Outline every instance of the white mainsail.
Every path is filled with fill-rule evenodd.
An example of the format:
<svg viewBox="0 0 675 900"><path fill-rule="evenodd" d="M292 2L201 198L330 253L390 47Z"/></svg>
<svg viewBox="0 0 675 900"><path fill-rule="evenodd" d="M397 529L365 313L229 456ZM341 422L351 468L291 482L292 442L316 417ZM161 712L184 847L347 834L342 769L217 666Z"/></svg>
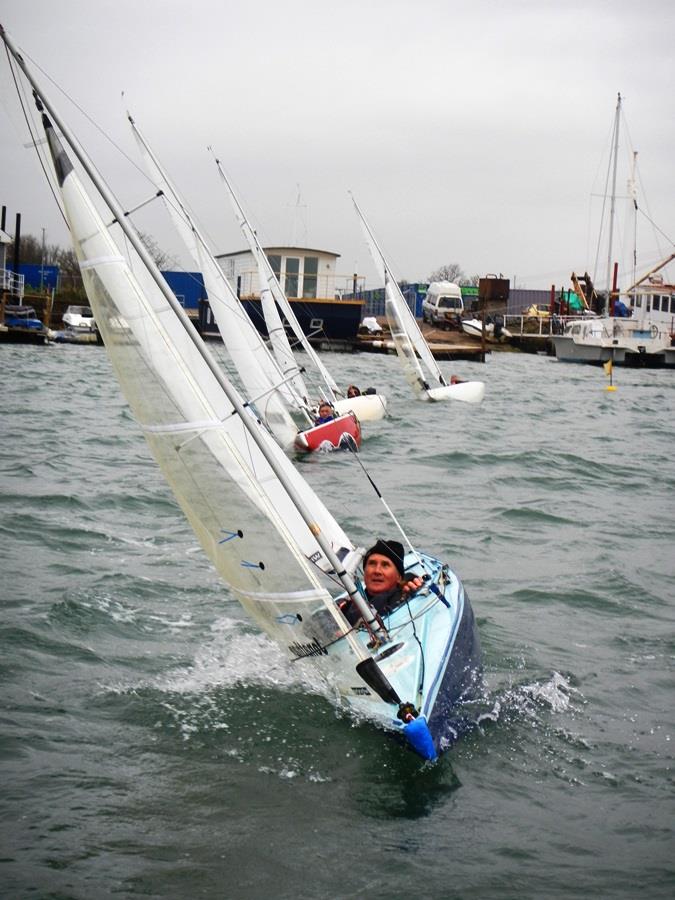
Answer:
<svg viewBox="0 0 675 900"><path fill-rule="evenodd" d="M406 379L419 399L432 401L452 398L466 402L480 402L485 394L483 382L464 382L457 384L448 384L441 371L388 265L371 228L353 196L352 201L368 245L374 264L385 285L385 311L394 344L402 364Z"/></svg>
<svg viewBox="0 0 675 900"><path fill-rule="evenodd" d="M198 228L176 188L130 114L128 118L150 180L161 195L176 231L202 274L212 312L218 325L221 337L238 373L247 396L282 446L287 447L293 444L297 429L287 409L287 404L295 402L293 393L285 382L285 378L212 254L205 239Z"/></svg>

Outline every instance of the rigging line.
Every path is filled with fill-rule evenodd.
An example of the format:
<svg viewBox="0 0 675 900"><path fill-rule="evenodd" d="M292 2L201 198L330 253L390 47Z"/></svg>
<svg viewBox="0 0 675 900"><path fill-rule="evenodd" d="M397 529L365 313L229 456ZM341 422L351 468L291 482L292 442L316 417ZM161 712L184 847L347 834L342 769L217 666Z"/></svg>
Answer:
<svg viewBox="0 0 675 900"><path fill-rule="evenodd" d="M5 50L7 57L10 70L23 116L31 138L31 144L34 146L37 158L57 207L66 226L69 232L69 225L64 211L54 188L49 174L42 157L38 149L38 139L33 130L33 126L24 104L24 101L20 87L13 65L13 60L9 53L8 49L5 45ZM39 101L34 91L33 94L37 105Z"/></svg>
<svg viewBox="0 0 675 900"><path fill-rule="evenodd" d="M672 240L653 220L639 205L638 207L638 212L651 224L653 228L661 234L671 245L671 246L675 246L675 241Z"/></svg>
<svg viewBox="0 0 675 900"><path fill-rule="evenodd" d="M410 599L408 596L405 600L412 627L413 636L418 644L420 652L420 677L418 685L418 694L421 694L424 686L425 668L425 659L424 648L420 640L416 630L415 621L410 608Z"/></svg>
<svg viewBox="0 0 675 900"><path fill-rule="evenodd" d="M147 177L141 168L104 130L77 102L74 98L63 89L29 54L22 50L22 54L25 58L29 59L31 63L54 87L70 103L77 109L80 113L103 137L116 150L142 175L147 179Z"/></svg>
<svg viewBox="0 0 675 900"><path fill-rule="evenodd" d="M413 546L407 534L404 530L397 518L387 503L379 489L365 467L360 457L356 443L351 435L346 433L344 442L345 446L351 451L353 456L356 460L384 506L388 514L394 523L410 550L416 557L419 564L425 569L425 565L419 553Z"/></svg>

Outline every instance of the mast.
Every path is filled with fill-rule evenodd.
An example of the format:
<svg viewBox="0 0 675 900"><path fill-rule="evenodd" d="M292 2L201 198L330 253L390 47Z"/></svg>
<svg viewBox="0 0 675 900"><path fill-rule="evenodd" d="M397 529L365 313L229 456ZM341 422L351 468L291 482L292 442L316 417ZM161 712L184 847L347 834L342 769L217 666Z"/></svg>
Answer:
<svg viewBox="0 0 675 900"><path fill-rule="evenodd" d="M610 208L609 233L607 268L607 291L606 312L611 312L611 289L613 236L615 212L616 200L616 188L618 157L619 129L621 104L621 96L619 92L616 106L614 128L613 166L612 185Z"/></svg>
<svg viewBox="0 0 675 900"><path fill-rule="evenodd" d="M0 36L35 92L36 99L48 112L111 212L184 329L238 415L240 419L298 511L350 597L357 607L370 631L382 638L388 638L387 633L326 539L306 504L286 477L257 421L250 416L241 399L211 355L134 229L129 223L124 210L80 144L42 91L4 27L0 23ZM355 642L349 642L352 649L364 660L368 660L379 670L375 661Z"/></svg>

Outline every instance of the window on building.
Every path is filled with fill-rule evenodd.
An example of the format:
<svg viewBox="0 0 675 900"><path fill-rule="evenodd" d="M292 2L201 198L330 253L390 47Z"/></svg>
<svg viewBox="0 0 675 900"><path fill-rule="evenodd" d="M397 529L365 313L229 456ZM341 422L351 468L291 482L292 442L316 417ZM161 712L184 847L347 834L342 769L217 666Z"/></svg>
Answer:
<svg viewBox="0 0 675 900"><path fill-rule="evenodd" d="M304 264L303 290L302 295L305 298L316 298L317 296L318 257L304 257Z"/></svg>
<svg viewBox="0 0 675 900"><path fill-rule="evenodd" d="M299 258L286 258L285 265L285 293L288 298L298 298L299 276Z"/></svg>
<svg viewBox="0 0 675 900"><path fill-rule="evenodd" d="M675 314L675 296L671 296L670 303L670 312L674 314Z"/></svg>
<svg viewBox="0 0 675 900"><path fill-rule="evenodd" d="M274 273L276 277L280 280L281 274L281 256L276 254L268 254L267 258Z"/></svg>
<svg viewBox="0 0 675 900"><path fill-rule="evenodd" d="M659 295L654 295L653 298L652 302L652 306L653 310L658 311L660 310L660 306L661 298Z"/></svg>

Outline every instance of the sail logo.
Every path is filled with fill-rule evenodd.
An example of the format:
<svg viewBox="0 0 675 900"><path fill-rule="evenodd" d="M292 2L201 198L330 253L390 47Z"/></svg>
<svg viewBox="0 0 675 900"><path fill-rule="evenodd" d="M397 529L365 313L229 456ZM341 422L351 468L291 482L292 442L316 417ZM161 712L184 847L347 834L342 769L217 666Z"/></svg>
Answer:
<svg viewBox="0 0 675 900"><path fill-rule="evenodd" d="M324 655L328 654L328 650L315 639L314 640L306 643L295 642L289 645L288 648L296 659Z"/></svg>

